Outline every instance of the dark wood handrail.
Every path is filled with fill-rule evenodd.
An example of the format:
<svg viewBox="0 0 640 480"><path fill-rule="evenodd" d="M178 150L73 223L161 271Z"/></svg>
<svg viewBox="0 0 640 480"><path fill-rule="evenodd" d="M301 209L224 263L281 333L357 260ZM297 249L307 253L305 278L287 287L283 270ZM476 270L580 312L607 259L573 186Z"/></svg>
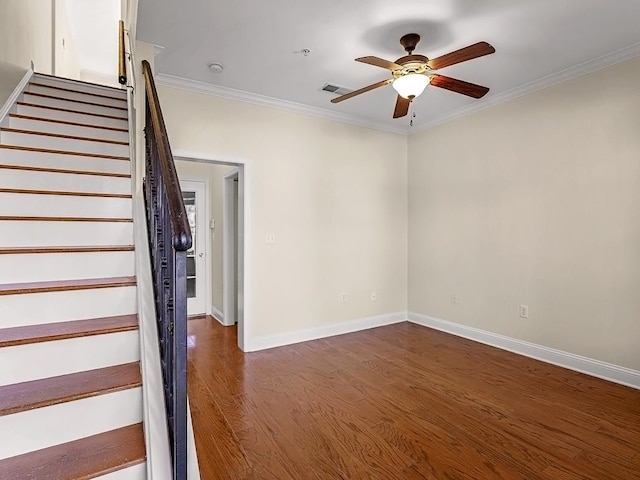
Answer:
<svg viewBox="0 0 640 480"><path fill-rule="evenodd" d="M147 61L142 61L145 80L146 105L145 120L145 176L143 181L152 267L160 353L174 480L186 480L187 472L187 290L187 251L192 247L192 237L165 125L150 65Z"/></svg>
<svg viewBox="0 0 640 480"><path fill-rule="evenodd" d="M119 23L119 43L118 66L118 79L120 84L124 85L127 83L126 68L126 54L125 50L124 27L124 21L120 20Z"/></svg>
<svg viewBox="0 0 640 480"><path fill-rule="evenodd" d="M152 127L155 138L162 141L165 148L160 148L158 152L160 159L160 165L166 185L168 197L168 205L171 215L172 230L174 235L172 241L174 248L179 251L188 251L192 245L191 233L181 192L179 181L172 156L165 125L150 64L144 59L142 64L146 87L147 99L152 121Z"/></svg>

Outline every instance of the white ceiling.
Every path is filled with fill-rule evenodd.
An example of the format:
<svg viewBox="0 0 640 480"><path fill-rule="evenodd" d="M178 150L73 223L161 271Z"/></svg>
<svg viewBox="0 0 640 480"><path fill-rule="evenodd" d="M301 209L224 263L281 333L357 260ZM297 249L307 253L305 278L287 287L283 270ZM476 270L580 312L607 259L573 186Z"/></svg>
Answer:
<svg viewBox="0 0 640 480"><path fill-rule="evenodd" d="M405 33L418 33L423 37L415 52L433 58L479 41L487 41L497 49L495 54L443 69L439 73L490 87L490 93L481 101L430 86L415 102L415 130L471 108L477 108L534 88L554 83L564 74L563 78L640 54L640 0L379 0L325 0L321 2L294 0L241 0L227 1L193 0L186 2L167 0L140 0L137 39L165 47L156 60L156 72L218 86L214 90L233 95L232 89L313 107L341 117L393 130L409 130L409 117L393 120L392 113L396 96L390 85L335 105L329 102L333 95L319 90L326 82L356 89L390 77L386 70L355 62L354 58L372 54L392 61L404 55L398 39ZM223 62L225 68L222 74L211 73L206 66L211 61ZM305 48L312 51L307 57L295 52Z"/></svg>

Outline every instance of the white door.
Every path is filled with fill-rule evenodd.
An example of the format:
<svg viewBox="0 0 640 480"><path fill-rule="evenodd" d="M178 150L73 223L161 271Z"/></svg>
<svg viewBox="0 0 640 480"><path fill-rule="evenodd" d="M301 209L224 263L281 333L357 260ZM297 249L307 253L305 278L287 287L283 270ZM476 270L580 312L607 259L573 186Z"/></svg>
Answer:
<svg viewBox="0 0 640 480"><path fill-rule="evenodd" d="M206 310L207 260L206 256L207 250L206 243L207 239L206 182L180 180L180 182L187 215L191 229L193 240L192 248L187 253L187 304L188 315L205 314Z"/></svg>

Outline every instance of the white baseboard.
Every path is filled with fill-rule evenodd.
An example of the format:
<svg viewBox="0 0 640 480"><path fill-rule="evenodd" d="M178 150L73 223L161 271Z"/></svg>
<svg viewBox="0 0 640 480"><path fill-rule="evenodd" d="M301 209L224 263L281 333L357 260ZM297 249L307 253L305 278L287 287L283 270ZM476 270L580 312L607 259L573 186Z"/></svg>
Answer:
<svg viewBox="0 0 640 480"><path fill-rule="evenodd" d="M640 389L640 371L634 370L566 352L512 338L471 327L451 322L426 315L409 312L408 317L410 322L445 332L545 362L637 389Z"/></svg>
<svg viewBox="0 0 640 480"><path fill-rule="evenodd" d="M227 326L224 322L224 314L218 309L215 306L211 305L211 311L212 315L218 322L224 326Z"/></svg>
<svg viewBox="0 0 640 480"><path fill-rule="evenodd" d="M400 312L396 313L386 314L373 317L368 317L346 322L280 334L252 338L246 339L245 348L246 352L256 351L313 340L332 336L345 334L391 324L405 322L407 319L407 312Z"/></svg>
<svg viewBox="0 0 640 480"><path fill-rule="evenodd" d="M23 77L12 93L6 101L0 110L0 122L2 122L9 113L14 105L18 100L23 91L25 90L30 80L34 73L33 69L28 69L25 73Z"/></svg>

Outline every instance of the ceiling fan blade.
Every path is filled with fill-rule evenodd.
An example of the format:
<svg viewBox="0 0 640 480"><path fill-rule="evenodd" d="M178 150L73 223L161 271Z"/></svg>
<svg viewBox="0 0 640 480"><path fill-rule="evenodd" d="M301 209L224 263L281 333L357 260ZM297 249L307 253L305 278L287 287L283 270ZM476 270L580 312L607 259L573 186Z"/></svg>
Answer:
<svg viewBox="0 0 640 480"><path fill-rule="evenodd" d="M437 70L459 63L494 53L495 49L493 46L486 42L480 42L469 46L434 59L428 61L427 64L432 70Z"/></svg>
<svg viewBox="0 0 640 480"><path fill-rule="evenodd" d="M331 99L331 103L338 103L340 102L361 94L389 84L394 80L392 79L387 79L360 89L335 98Z"/></svg>
<svg viewBox="0 0 640 480"><path fill-rule="evenodd" d="M431 85L469 96L478 99L486 95L490 89L486 87L474 84L449 77L435 74L431 75Z"/></svg>
<svg viewBox="0 0 640 480"><path fill-rule="evenodd" d="M387 69L392 71L403 68L402 66L393 62L386 60L373 56L369 56L365 57L355 58L356 61Z"/></svg>
<svg viewBox="0 0 640 480"><path fill-rule="evenodd" d="M399 95L398 94L393 117L394 118L399 118L407 115L411 101Z"/></svg>

